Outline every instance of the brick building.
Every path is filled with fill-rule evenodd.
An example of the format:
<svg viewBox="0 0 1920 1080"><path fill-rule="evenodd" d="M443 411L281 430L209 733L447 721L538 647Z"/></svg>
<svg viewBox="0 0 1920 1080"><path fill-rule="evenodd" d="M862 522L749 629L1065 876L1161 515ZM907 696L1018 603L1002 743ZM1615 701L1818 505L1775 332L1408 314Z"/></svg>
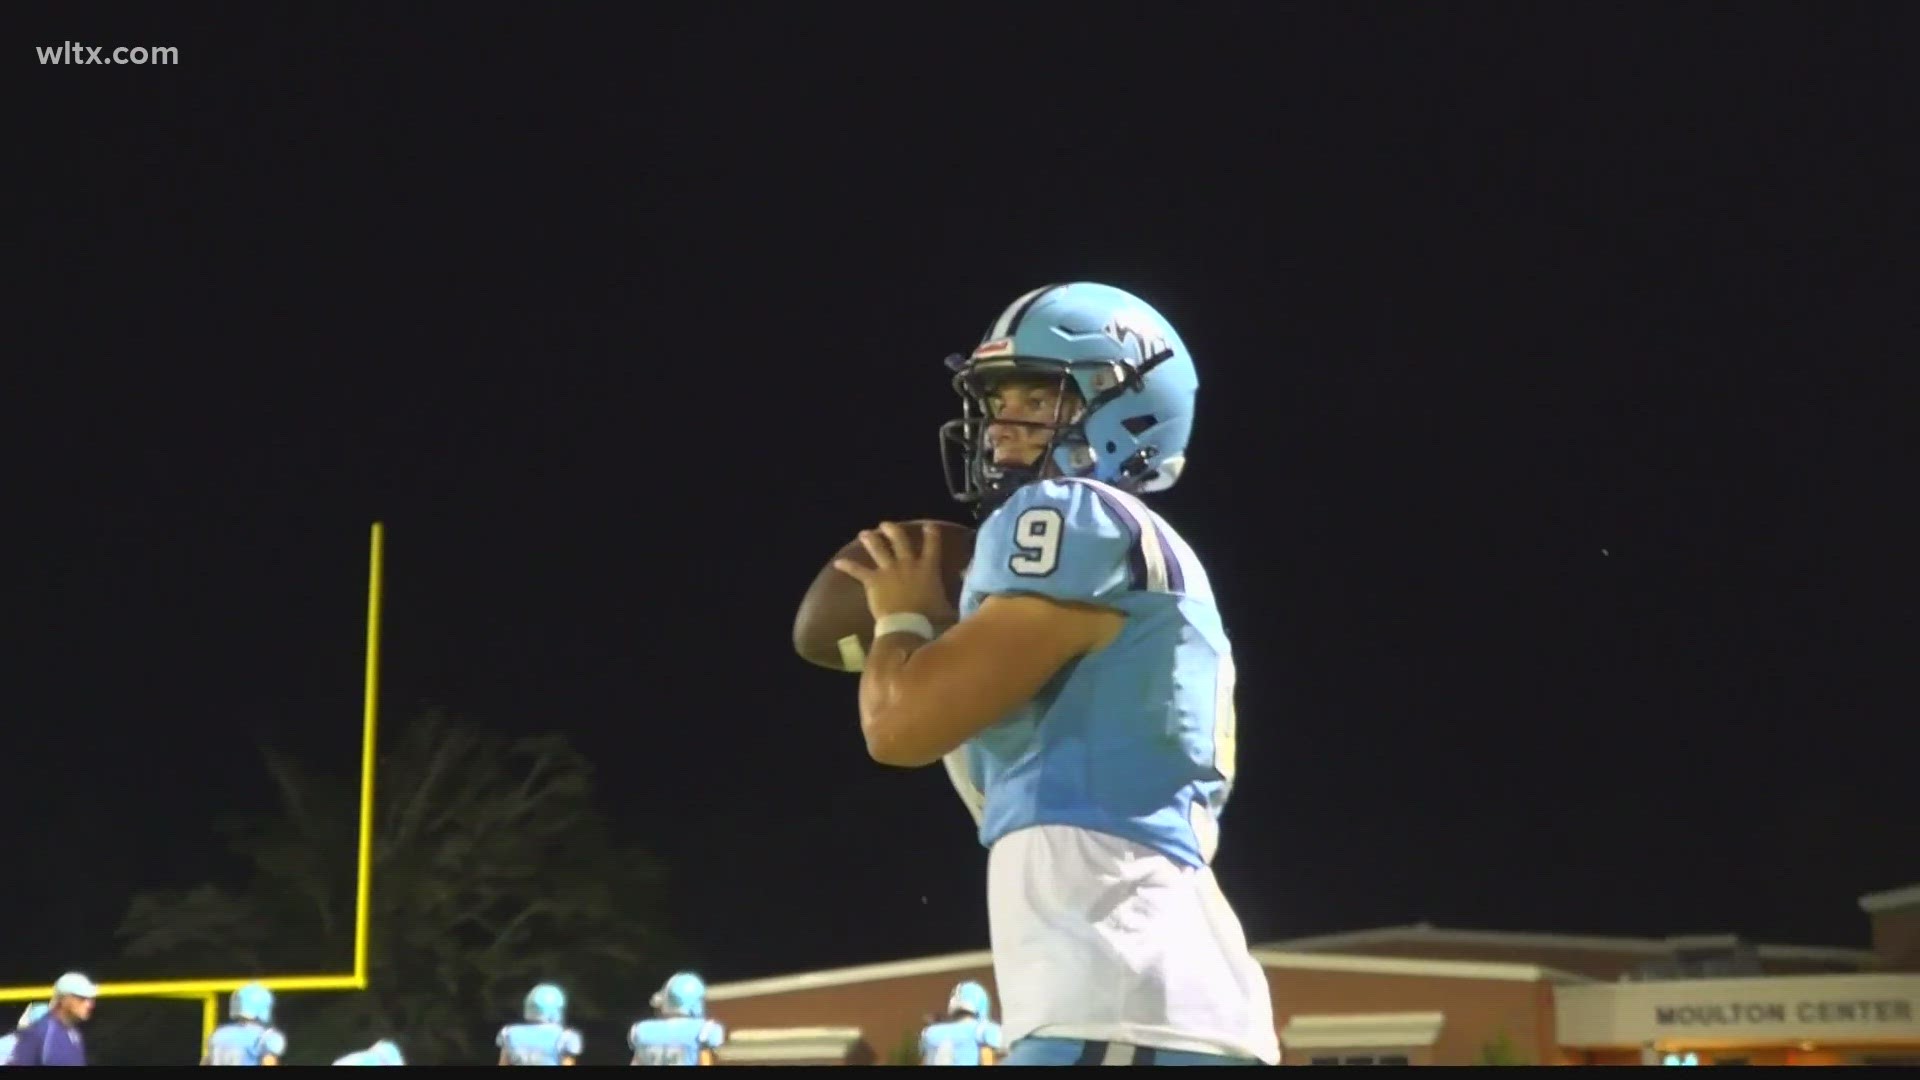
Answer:
<svg viewBox="0 0 1920 1080"><path fill-rule="evenodd" d="M1643 938L1453 930L1422 924L1291 939L1253 950L1268 976L1287 1064L1640 1064L1691 1051L1701 1063L1801 1064L1920 1063L1920 885L1861 898L1858 905L1873 919L1872 950L1761 944L1726 935ZM994 989L989 953L985 950L714 985L708 994L715 1014L735 1032L721 1060L729 1064L886 1063L904 1053L956 982L970 978Z"/></svg>

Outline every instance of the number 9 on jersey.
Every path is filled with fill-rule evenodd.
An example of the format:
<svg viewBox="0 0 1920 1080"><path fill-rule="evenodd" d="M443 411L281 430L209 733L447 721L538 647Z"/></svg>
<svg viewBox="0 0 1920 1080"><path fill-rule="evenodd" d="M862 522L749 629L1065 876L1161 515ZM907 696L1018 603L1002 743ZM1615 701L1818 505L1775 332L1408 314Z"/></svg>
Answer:
<svg viewBox="0 0 1920 1080"><path fill-rule="evenodd" d="M1034 507L1023 512L1015 522L1014 531L1015 554L1009 558L1009 569L1017 575L1042 578L1051 574L1058 568L1064 520L1059 510L1051 507Z"/></svg>

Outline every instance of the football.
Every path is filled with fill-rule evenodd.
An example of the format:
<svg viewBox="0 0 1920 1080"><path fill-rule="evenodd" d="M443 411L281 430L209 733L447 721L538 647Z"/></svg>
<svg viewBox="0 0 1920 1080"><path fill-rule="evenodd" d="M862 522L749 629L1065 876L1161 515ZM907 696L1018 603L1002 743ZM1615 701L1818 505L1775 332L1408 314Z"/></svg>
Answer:
<svg viewBox="0 0 1920 1080"><path fill-rule="evenodd" d="M867 606L864 588L857 579L835 568L832 563L844 557L871 566L872 559L857 538L840 549L819 572L801 602L793 627L793 644L798 655L810 663L833 671L859 673L872 642L873 619ZM973 528L945 521L921 520L902 523L908 526L941 530L941 557L951 596L957 606L964 575L971 557L975 537Z"/></svg>

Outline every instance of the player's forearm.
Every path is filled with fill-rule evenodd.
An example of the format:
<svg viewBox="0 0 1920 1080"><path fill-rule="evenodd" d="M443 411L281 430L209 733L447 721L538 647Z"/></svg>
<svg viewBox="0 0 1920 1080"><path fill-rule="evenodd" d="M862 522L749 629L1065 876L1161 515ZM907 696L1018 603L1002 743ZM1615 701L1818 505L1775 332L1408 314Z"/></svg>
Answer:
<svg viewBox="0 0 1920 1080"><path fill-rule="evenodd" d="M905 752L910 733L912 696L908 669L911 658L927 641L911 633L892 633L875 640L863 668L859 694L862 730L870 756L882 764L911 767L926 763Z"/></svg>
<svg viewBox="0 0 1920 1080"><path fill-rule="evenodd" d="M935 629L937 636L928 642L911 633L887 634L875 642L862 673L860 700L862 727L871 757L882 764L913 768L931 765L1034 698L1062 666L1087 650L1081 635L1049 618L1035 617L1059 607L1041 599L1042 613L1020 601L995 598L972 617Z"/></svg>

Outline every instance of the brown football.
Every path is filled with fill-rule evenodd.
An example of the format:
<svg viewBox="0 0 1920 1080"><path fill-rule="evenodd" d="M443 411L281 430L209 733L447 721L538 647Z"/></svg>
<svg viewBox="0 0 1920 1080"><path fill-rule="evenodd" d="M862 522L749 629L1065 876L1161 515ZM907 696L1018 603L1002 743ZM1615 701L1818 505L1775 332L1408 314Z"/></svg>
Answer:
<svg viewBox="0 0 1920 1080"><path fill-rule="evenodd" d="M871 558L857 538L840 549L819 572L801 602L793 626L793 643L797 653L808 662L833 671L859 673L872 642L873 621L861 582L834 567L832 562L845 557L871 566ZM953 598L957 607L961 584L972 553L975 536L972 528L945 521L919 520L902 524L941 529L941 555Z"/></svg>

